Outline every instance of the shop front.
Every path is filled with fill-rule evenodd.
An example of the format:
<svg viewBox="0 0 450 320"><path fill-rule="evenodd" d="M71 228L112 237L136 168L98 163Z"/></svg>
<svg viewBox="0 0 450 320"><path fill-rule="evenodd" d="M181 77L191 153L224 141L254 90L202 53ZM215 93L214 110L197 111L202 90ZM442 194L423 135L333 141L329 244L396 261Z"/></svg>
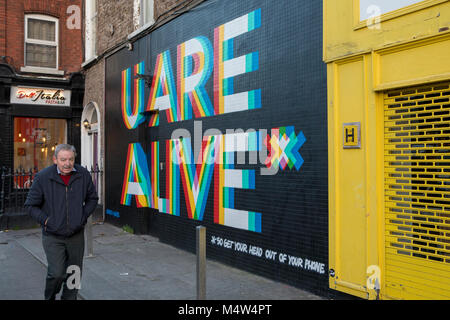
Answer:
<svg viewBox="0 0 450 320"><path fill-rule="evenodd" d="M329 278L330 288L368 299L450 299L450 293L450 148L450 35L449 30L450 2L441 0L401 1L326 0L324 14L324 59L328 66L329 180L329 261L331 272Z"/></svg>
<svg viewBox="0 0 450 320"><path fill-rule="evenodd" d="M14 201L11 196L19 190L25 190L29 188L35 173L52 164L52 159L56 145L63 143L73 144L79 151L80 145L80 131L82 107L81 103L84 90L84 80L80 74L74 74L68 79L64 80L21 76L14 73L8 65L1 65L0 84L0 120L2 124L0 131L0 142L1 148L0 163L3 174L14 175L14 179L10 182L4 177L2 183L3 199L2 206L3 212L8 208L8 202ZM76 162L80 163L78 154Z"/></svg>

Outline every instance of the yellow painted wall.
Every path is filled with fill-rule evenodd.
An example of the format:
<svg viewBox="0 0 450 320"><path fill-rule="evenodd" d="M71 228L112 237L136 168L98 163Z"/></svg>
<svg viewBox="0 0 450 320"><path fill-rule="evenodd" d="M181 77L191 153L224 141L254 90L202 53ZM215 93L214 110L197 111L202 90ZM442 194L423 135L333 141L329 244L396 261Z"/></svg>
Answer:
<svg viewBox="0 0 450 320"><path fill-rule="evenodd" d="M405 296L387 296L384 280L384 128L383 94L385 90L450 79L450 31L444 28L450 26L450 1L428 0L381 16L380 29L369 29L365 22L359 23L359 0L324 0L324 60L327 64L328 82L329 196L329 267L335 271L335 276L329 278L330 288L368 299L376 299L376 291L367 289L367 281L373 279L377 274L368 271L369 266L376 266L380 271L379 280L381 284L380 298L409 298ZM361 122L361 149L343 149L343 123Z"/></svg>
<svg viewBox="0 0 450 320"><path fill-rule="evenodd" d="M450 2L443 0L426 0L408 7L382 15L379 29L374 27L368 28L366 21L359 21L359 0L324 0L324 60L328 62L354 54L368 52L379 48L426 37L446 32L446 27L450 27Z"/></svg>

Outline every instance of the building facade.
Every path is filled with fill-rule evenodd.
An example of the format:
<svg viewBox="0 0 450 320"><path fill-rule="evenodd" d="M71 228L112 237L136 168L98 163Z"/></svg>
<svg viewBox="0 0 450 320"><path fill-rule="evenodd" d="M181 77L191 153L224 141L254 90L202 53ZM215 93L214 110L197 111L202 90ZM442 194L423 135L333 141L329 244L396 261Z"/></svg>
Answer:
<svg viewBox="0 0 450 320"><path fill-rule="evenodd" d="M144 14L146 1L96 1L92 14L86 10L87 33L95 29L95 43L85 45L92 50L83 64L86 81L83 119L89 120L89 110L98 110L100 151L99 156L104 165L103 198L105 220L119 226L128 225L137 233L148 233L156 236L162 241L190 251L195 251L195 228L200 225L207 226L207 257L326 296L336 294L328 286L328 244L326 78L326 66L322 60L322 3L318 1L155 1L153 5L153 20ZM91 138L82 128L82 145Z"/></svg>
<svg viewBox="0 0 450 320"><path fill-rule="evenodd" d="M54 147L60 143L71 143L80 149L80 131L82 104L84 93L84 80L80 70L83 58L82 17L82 1L57 0L51 1L29 1L25 0L13 1L1 0L0 5L0 120L2 124L0 131L0 164L13 170L38 171L53 163L52 158ZM14 188L27 188L21 183L15 183Z"/></svg>
<svg viewBox="0 0 450 320"><path fill-rule="evenodd" d="M84 56L82 67L86 82L84 95L82 120L84 124L81 128L81 163L86 166L96 168L97 166L102 170L105 166L105 110L105 60L116 51L128 46L133 38L137 38L171 19L173 13L183 1L165 0L155 1L151 0L116 1L96 0L84 1L84 35L85 39L84 48ZM104 178L100 180L98 186L100 199L99 203L104 204ZM103 212L103 219L106 219Z"/></svg>
<svg viewBox="0 0 450 320"><path fill-rule="evenodd" d="M361 0L283 1L109 1L97 0L85 4L85 55L83 70L86 79L81 132L82 163L100 165L104 170L101 192L105 220L119 226L127 225L137 233L150 233L166 243L194 252L195 248L195 227L206 226L208 258L305 289L326 297L338 297L342 293L368 299L449 298L448 168L449 22L449 1L438 0L372 1Z"/></svg>
<svg viewBox="0 0 450 320"><path fill-rule="evenodd" d="M450 122L450 2L437 0L380 1L350 0L324 0L324 60L327 64L328 96L329 220L329 249L330 287L363 298L402 299L450 299L450 168L449 132Z"/></svg>

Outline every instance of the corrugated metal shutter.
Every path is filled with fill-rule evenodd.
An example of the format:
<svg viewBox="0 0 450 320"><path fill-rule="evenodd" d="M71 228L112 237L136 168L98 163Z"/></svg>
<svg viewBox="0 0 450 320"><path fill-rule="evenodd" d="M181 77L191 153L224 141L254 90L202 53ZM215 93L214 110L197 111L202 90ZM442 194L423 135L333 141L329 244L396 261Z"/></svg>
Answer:
<svg viewBox="0 0 450 320"><path fill-rule="evenodd" d="M385 273L386 288L385 292L388 297L406 299L450 299L450 100L450 83L439 83L389 91L384 94L385 148Z"/></svg>

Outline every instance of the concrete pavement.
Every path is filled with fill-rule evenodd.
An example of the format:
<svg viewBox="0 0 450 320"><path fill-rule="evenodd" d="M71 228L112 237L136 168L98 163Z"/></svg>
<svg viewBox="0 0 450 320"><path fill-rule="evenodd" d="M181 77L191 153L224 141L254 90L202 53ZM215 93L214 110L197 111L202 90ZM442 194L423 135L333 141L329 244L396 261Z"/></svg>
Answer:
<svg viewBox="0 0 450 320"><path fill-rule="evenodd" d="M196 300L196 255L160 242L157 238L147 235L133 235L109 224L93 224L93 234L94 256L84 258L83 273L79 295L82 300ZM0 289L0 300L43 300L47 261L42 246L40 229L27 229L29 230L0 231ZM206 300L321 300L321 298L305 291L252 274L211 260L207 260L206 273Z"/></svg>

